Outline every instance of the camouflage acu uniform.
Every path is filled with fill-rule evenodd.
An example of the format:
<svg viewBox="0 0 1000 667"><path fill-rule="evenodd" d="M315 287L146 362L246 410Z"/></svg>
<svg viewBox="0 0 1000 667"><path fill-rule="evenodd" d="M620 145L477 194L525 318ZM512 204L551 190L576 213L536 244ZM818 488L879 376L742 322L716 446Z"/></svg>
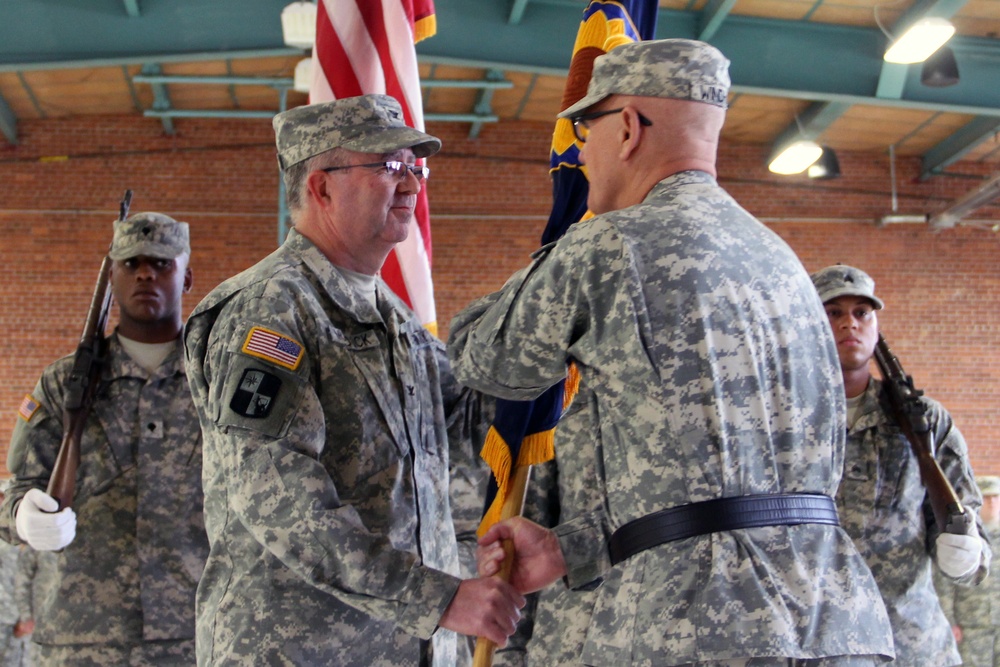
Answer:
<svg viewBox="0 0 1000 667"><path fill-rule="evenodd" d="M485 430L489 414L476 418L463 407L469 396L454 383L443 345L419 324L402 302L379 280L375 310L313 243L293 229L281 248L244 273L221 284L194 310L185 333L191 384L205 434L206 518L212 549L198 596L198 664L267 664L393 666L419 665L424 641L433 637L436 664L456 664L456 636L436 625L459 586L459 558L448 499L449 433L478 422Z"/></svg>
<svg viewBox="0 0 1000 667"><path fill-rule="evenodd" d="M995 572L980 584L973 587L955 584L947 579L939 570L935 570L935 583L944 613L951 625L962 627L962 640L957 646L965 667L1000 667L1000 577ZM986 527L987 538L993 546L1000 544L1000 526Z"/></svg>
<svg viewBox="0 0 1000 667"><path fill-rule="evenodd" d="M707 173L687 171L665 178L636 206L604 214L573 226L561 240L539 252L531 266L514 276L501 291L471 306L452 321L450 351L459 381L508 399L530 399L564 376L567 360L574 359L597 401L605 507L563 523L556 529L566 560L569 586L578 587L602 578L581 661L589 665L671 665L754 656L818 657L851 654L892 655L891 632L875 583L848 536L840 527L816 524L739 529L665 543L611 567L608 536L622 524L659 510L711 499L758 494L810 492L834 496L842 472L844 391L836 351L823 309L808 276L788 246L747 213Z"/></svg>
<svg viewBox="0 0 1000 667"><path fill-rule="evenodd" d="M77 516L76 537L70 545L54 555L52 569L43 579L42 607L36 609L34 640L44 650L76 656L80 644L122 650L127 657L131 646L155 646L184 640L193 651L195 592L208 550L202 513L201 470L201 436L183 368L181 341L152 376L131 359L113 334L95 401L83 434L73 509ZM3 506L9 521L4 539L17 543L13 508L30 487L45 488L62 438L61 406L73 358L67 357L47 367L33 392L30 411L22 407L13 435L7 466L16 477ZM54 658L52 664L63 664L63 658Z"/></svg>
<svg viewBox="0 0 1000 667"><path fill-rule="evenodd" d="M598 460L598 419L596 397L582 385L579 392L560 420L555 435L556 459L533 467L522 515L549 528L599 508L603 505L604 494L597 470ZM557 583L533 595L525 609L517 633L510 638L506 647L497 651L493 663L495 667L518 667L525 665L549 667L574 666L580 664L580 656L595 601L594 589L574 590Z"/></svg>
<svg viewBox="0 0 1000 667"><path fill-rule="evenodd" d="M871 379L858 409L857 420L848 432L844 473L837 499L842 525L852 537L869 566L879 586L892 625L897 664L906 667L944 667L961 664L950 625L943 613L933 583L931 546L939 535L912 448L897 423L879 405L880 380ZM978 515L981 499L968 459L967 445L946 410L938 402L924 398L934 431L937 460L964 506ZM960 581L975 584L987 576L990 557L988 547L978 569Z"/></svg>
<svg viewBox="0 0 1000 667"><path fill-rule="evenodd" d="M0 542L0 667L21 667L26 664L25 659L27 639L23 637L15 638L14 633L15 626L20 619L20 614L16 592L16 582L21 554L21 547Z"/></svg>

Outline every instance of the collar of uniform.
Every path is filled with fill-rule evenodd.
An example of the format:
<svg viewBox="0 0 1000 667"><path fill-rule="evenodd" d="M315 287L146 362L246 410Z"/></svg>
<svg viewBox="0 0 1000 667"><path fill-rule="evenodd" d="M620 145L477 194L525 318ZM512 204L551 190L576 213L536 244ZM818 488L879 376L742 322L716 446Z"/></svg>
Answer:
<svg viewBox="0 0 1000 667"><path fill-rule="evenodd" d="M133 377L152 380L184 373L182 339L180 335L175 342L175 347L156 371L151 375L127 354L122 346L116 330L110 337L107 354L109 362L103 371L103 378L107 380L126 377Z"/></svg>
<svg viewBox="0 0 1000 667"><path fill-rule="evenodd" d="M878 398L881 387L880 382L871 377L867 387L863 395L863 399L859 407L859 413L853 429L850 431L855 432L875 427L878 423L880 419L881 409Z"/></svg>
<svg viewBox="0 0 1000 667"><path fill-rule="evenodd" d="M306 237L293 228L289 232L285 245L289 251L299 256L306 267L316 275L322 287L337 306L350 313L364 324L382 324L382 317L345 278L338 268ZM383 282L376 280L376 294L382 288Z"/></svg>

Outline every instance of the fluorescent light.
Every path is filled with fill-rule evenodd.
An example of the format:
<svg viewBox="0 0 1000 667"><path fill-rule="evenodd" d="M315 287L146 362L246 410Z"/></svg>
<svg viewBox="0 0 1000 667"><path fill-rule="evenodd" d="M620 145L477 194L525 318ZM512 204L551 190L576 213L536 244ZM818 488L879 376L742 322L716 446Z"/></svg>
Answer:
<svg viewBox="0 0 1000 667"><path fill-rule="evenodd" d="M889 214L883 216L880 220L880 224L904 224L908 223L913 224L926 223L928 220L928 216L923 214Z"/></svg>
<svg viewBox="0 0 1000 667"><path fill-rule="evenodd" d="M946 19L939 17L925 17L914 23L904 34L891 44L884 55L884 60L891 63L908 64L922 62L926 59L952 37L955 32L955 27Z"/></svg>
<svg viewBox="0 0 1000 667"><path fill-rule="evenodd" d="M296 1L286 6L281 13L283 39L286 45L295 48L309 49L313 46L315 41L317 6L314 2Z"/></svg>
<svg viewBox="0 0 1000 667"><path fill-rule="evenodd" d="M308 93L310 91L312 79L312 58L303 58L296 66L294 70L293 89L298 92Z"/></svg>
<svg viewBox="0 0 1000 667"><path fill-rule="evenodd" d="M799 140L789 145L769 163L768 168L771 172L784 175L798 174L804 171L819 159L823 150L816 142L808 140Z"/></svg>

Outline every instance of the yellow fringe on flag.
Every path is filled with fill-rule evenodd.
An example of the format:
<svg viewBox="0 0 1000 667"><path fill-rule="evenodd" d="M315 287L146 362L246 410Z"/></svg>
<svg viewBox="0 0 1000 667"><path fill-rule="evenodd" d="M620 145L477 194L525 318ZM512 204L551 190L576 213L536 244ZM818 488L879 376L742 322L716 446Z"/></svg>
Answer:
<svg viewBox="0 0 1000 667"><path fill-rule="evenodd" d="M431 15L417 20L414 25L414 43L418 43L424 39L434 36L436 33L436 15Z"/></svg>
<svg viewBox="0 0 1000 667"><path fill-rule="evenodd" d="M578 392L581 379L577 365L574 363L570 363L564 385L563 413L568 408L575 398Z"/></svg>
<svg viewBox="0 0 1000 667"><path fill-rule="evenodd" d="M490 467L497 481L498 491L492 503L485 513L477 531L478 536L482 536L489 527L500 520L503 503L509 492L511 473L510 448L495 428L491 427L487 435L480 455ZM538 464L552 459L554 455L554 428L546 431L526 435L522 441L517 463L518 467Z"/></svg>

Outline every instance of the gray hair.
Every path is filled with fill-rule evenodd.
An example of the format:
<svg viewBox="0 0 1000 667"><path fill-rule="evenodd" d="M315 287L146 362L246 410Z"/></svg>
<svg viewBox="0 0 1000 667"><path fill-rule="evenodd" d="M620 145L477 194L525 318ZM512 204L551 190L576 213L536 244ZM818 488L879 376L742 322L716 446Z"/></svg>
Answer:
<svg viewBox="0 0 1000 667"><path fill-rule="evenodd" d="M343 166L347 164L346 153L343 149L335 148L287 167L282 174L286 192L286 199L289 210L293 214L304 207L304 192L306 179L309 173L318 169L335 166Z"/></svg>

